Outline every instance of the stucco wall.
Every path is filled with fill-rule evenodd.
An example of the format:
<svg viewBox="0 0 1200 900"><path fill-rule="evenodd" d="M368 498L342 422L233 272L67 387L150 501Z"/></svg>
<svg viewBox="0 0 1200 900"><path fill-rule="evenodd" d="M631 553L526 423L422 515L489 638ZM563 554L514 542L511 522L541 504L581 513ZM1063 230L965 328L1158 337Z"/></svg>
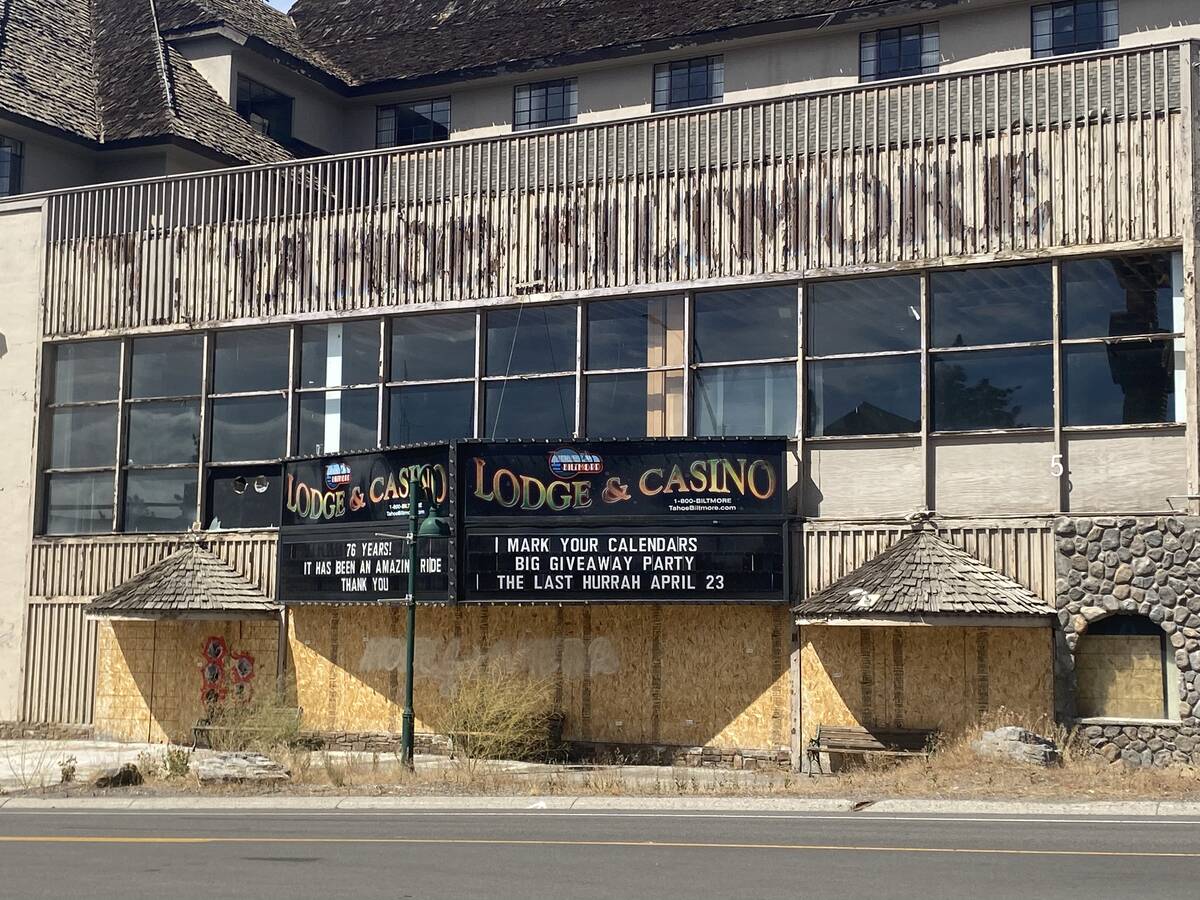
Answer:
<svg viewBox="0 0 1200 900"><path fill-rule="evenodd" d="M41 202L29 201L0 202L0 296L3 300L3 313L0 317L0 426L9 463L0 470L0 493L6 513L0 525L0 570L6 574L0 581L0 721L18 717L21 681L21 659L25 586L32 527L32 464L39 346L37 336L41 262L43 253Z"/></svg>
<svg viewBox="0 0 1200 900"><path fill-rule="evenodd" d="M874 19L785 35L703 45L607 63L545 70L454 86L376 97L346 108L346 149L375 147L375 104L451 95L452 138L471 139L511 133L514 85L527 81L577 76L579 85L579 123L593 123L649 113L652 108L653 64L659 61L722 53L725 59L725 103L733 103L789 94L845 88L859 84L859 32L887 25L937 21L940 25L941 72L1020 64L1031 60L1031 4L992 0L977 0L951 10L929 10L881 22ZM1120 47L1130 47L1200 38L1200 5L1190 0L1122 0L1119 12Z"/></svg>

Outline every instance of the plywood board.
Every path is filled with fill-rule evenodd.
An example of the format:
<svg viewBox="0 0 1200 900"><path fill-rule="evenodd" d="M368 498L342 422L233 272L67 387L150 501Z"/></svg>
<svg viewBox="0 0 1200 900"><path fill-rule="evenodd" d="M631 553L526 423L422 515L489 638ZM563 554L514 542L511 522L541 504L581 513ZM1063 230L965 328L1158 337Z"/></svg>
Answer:
<svg viewBox="0 0 1200 900"><path fill-rule="evenodd" d="M806 745L821 724L936 729L950 734L962 731L989 713L1006 708L1022 722L1052 715L1052 664L1049 628L869 627L804 626L801 631L801 736Z"/></svg>
<svg viewBox="0 0 1200 900"><path fill-rule="evenodd" d="M587 674L590 680L590 740L617 743L645 743L651 741L653 705L651 701L651 608L647 605L608 606L594 605L590 607L591 632L583 637L587 652Z"/></svg>
<svg viewBox="0 0 1200 900"><path fill-rule="evenodd" d="M787 744L788 660L787 611L774 606L720 606L688 607L663 605L661 680L660 742L668 744L774 749Z"/></svg>
<svg viewBox="0 0 1200 900"><path fill-rule="evenodd" d="M205 647L216 638L224 649L218 661L218 676L212 684L221 696L242 695L249 697L252 692L275 690L277 630L274 622L163 622L105 622L100 631L96 733L126 740L191 742L192 728L205 714L204 687ZM246 656L244 673L234 677L234 664L241 655ZM235 689L235 681L246 686Z"/></svg>

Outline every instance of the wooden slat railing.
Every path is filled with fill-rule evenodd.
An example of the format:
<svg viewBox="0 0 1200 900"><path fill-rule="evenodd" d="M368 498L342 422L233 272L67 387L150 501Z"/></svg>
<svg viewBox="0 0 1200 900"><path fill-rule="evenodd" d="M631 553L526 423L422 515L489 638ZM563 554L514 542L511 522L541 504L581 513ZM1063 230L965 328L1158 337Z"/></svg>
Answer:
<svg viewBox="0 0 1200 900"><path fill-rule="evenodd" d="M528 134L91 188L53 195L48 200L45 335L56 336L429 303L894 263L952 256L1034 252L1059 247L1175 239L1180 230L1173 161L1182 151L1181 45L1038 62L1002 70L957 74Z"/></svg>

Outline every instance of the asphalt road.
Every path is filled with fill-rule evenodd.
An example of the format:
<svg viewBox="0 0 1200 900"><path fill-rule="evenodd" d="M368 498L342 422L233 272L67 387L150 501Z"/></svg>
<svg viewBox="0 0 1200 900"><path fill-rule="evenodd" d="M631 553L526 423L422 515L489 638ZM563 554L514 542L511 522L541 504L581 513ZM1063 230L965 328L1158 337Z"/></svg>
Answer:
<svg viewBox="0 0 1200 900"><path fill-rule="evenodd" d="M643 898L657 897L834 898L894 897L945 898L1195 898L1200 896L1200 821L1180 819L910 816L840 814L569 812L534 810L526 812L137 812L0 810L0 897L9 898L306 898Z"/></svg>

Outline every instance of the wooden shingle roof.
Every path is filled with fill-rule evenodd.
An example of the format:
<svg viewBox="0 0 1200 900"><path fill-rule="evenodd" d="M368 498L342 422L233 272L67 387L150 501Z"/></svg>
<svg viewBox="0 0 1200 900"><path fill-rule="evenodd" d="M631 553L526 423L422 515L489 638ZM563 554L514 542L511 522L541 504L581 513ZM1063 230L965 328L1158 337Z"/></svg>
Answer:
<svg viewBox="0 0 1200 900"><path fill-rule="evenodd" d="M1033 592L930 531L920 530L909 534L893 546L826 588L810 596L793 609L803 618L935 618L939 616L1051 616L1055 611Z"/></svg>
<svg viewBox="0 0 1200 900"><path fill-rule="evenodd" d="M251 582L214 554L197 544L189 544L92 601L85 610L89 615L112 618L251 618L275 616L281 607L264 594Z"/></svg>

